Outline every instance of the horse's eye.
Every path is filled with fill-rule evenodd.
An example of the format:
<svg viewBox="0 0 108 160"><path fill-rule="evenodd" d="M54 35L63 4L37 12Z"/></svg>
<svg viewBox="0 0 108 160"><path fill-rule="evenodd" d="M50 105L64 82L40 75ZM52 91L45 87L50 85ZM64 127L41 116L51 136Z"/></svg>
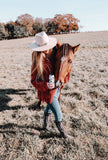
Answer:
<svg viewBox="0 0 108 160"><path fill-rule="evenodd" d="M72 62L71 58L70 60L69 58L68 63L71 64Z"/></svg>

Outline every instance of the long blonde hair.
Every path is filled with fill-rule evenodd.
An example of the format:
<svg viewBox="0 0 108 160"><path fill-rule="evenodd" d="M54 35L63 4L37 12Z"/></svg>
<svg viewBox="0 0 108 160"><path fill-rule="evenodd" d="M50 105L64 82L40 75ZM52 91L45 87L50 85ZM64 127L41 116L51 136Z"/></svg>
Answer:
<svg viewBox="0 0 108 160"><path fill-rule="evenodd" d="M32 54L32 67L34 68L31 73L32 75L36 69L37 71L37 78L41 78L43 81L44 76L43 78L43 59L45 58L45 54L42 52L40 52L34 51ZM35 67L33 67L34 66L35 64Z"/></svg>

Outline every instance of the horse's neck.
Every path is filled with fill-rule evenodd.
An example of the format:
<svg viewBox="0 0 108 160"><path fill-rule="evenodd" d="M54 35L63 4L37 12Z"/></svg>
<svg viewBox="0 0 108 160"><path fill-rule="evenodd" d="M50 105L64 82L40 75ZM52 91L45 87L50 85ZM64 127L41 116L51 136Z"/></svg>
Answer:
<svg viewBox="0 0 108 160"><path fill-rule="evenodd" d="M47 55L49 56L47 57L50 61L51 62L54 73L55 75L55 69L56 57L56 53L53 52Z"/></svg>
<svg viewBox="0 0 108 160"><path fill-rule="evenodd" d="M55 50L54 50L47 55L47 57L50 61L52 65L53 69L53 72L55 76L55 79L57 82L59 74L60 61L58 61L56 57L57 51L55 47Z"/></svg>

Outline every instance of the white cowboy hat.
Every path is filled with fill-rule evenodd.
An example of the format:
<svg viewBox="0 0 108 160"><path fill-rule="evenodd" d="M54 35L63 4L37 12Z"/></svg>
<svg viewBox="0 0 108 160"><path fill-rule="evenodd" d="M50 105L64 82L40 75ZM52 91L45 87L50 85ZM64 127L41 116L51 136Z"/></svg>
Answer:
<svg viewBox="0 0 108 160"><path fill-rule="evenodd" d="M56 47L57 42L56 38L51 37L47 36L47 34L46 33L42 31L42 32L39 33L35 35L35 41L30 44L30 48L34 51L43 51L48 50L54 47L55 45Z"/></svg>

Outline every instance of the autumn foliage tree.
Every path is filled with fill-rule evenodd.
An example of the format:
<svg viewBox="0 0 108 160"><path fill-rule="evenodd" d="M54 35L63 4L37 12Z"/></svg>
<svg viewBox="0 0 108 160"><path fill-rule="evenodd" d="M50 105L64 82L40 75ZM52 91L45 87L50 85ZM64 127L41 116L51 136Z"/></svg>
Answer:
<svg viewBox="0 0 108 160"><path fill-rule="evenodd" d="M78 24L79 20L76 18L71 14L67 14L61 15L62 14L58 14L51 20L55 23L56 27L56 31L57 33L64 32L71 32L73 30L78 30L79 29Z"/></svg>
<svg viewBox="0 0 108 160"><path fill-rule="evenodd" d="M56 26L56 31L57 33L64 32L65 31L67 26L66 27L67 23L63 15L59 14L57 14L52 20Z"/></svg>
<svg viewBox="0 0 108 160"><path fill-rule="evenodd" d="M32 27L34 23L34 20L32 16L26 13L27 14L24 14L20 16L19 15L16 21L16 23L20 24L20 25L25 27L27 30L29 35L32 35L32 32L33 28Z"/></svg>

